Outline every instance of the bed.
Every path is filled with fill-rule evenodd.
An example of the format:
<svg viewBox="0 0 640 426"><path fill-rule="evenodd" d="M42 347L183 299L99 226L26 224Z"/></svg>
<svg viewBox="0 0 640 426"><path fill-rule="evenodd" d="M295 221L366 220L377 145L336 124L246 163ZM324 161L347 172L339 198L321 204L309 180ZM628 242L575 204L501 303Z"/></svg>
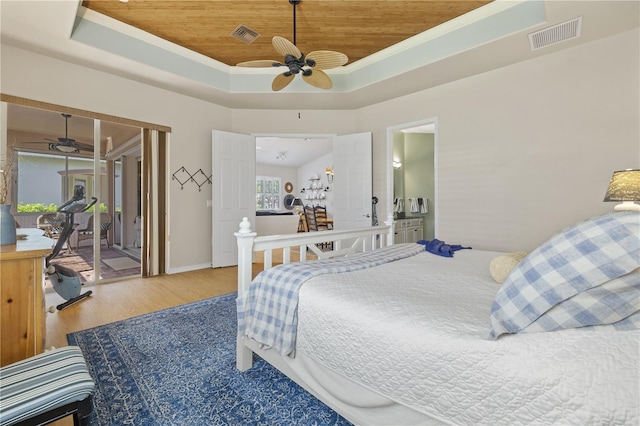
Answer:
<svg viewBox="0 0 640 426"><path fill-rule="evenodd" d="M507 254L470 249L457 250L447 257L428 252L421 244L392 245L393 225L349 231L327 231L314 234L256 238L245 220L238 233L239 264L237 368L243 371L251 367L254 353L265 359L354 424L407 425L470 424L504 425L519 424L640 424L640 375L640 214L631 212L595 218L564 230L517 262L500 286L488 266ZM276 306L265 293L289 292L296 288L294 300L272 330L256 328L257 318L265 316L258 306ZM532 281L539 285L543 283L554 286L554 292L542 286L543 301L515 309L522 295L531 295ZM265 270L252 282L251 261L255 251L265 252ZM283 250L283 264L272 268L273 249ZM319 251L315 244L329 240L334 241L332 252ZM301 250L301 264L290 263L292 248ZM570 264L560 265L558 247L563 247ZM306 261L307 248L319 257L319 261ZM564 302L550 302L562 292ZM600 284L585 284L596 275ZM567 268L580 273L567 278ZM284 317L293 317L294 326L283 321ZM284 284L284 290L273 290L271 286ZM601 307L599 300L616 301ZM577 306L588 306L589 316ZM569 281L580 291L566 288ZM540 276L531 279L532 270ZM266 317L279 315L268 311Z"/></svg>

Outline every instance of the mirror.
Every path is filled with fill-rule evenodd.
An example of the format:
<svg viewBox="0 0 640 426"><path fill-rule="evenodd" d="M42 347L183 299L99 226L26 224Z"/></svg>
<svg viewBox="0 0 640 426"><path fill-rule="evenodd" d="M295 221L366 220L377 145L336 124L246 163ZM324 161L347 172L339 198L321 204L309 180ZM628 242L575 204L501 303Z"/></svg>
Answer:
<svg viewBox="0 0 640 426"><path fill-rule="evenodd" d="M433 239L435 234L433 214L430 214L434 207L432 203L435 198L435 178L434 167L435 153L434 146L435 142L434 133L413 133L398 131L393 134L393 140L394 214L397 219L410 218L424 218L424 238Z"/></svg>

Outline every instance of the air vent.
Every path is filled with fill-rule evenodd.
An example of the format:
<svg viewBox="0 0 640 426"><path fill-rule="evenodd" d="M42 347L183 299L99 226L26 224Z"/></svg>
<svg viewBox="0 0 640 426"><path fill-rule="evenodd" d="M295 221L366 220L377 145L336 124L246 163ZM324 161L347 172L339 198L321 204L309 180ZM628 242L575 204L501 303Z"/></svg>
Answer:
<svg viewBox="0 0 640 426"><path fill-rule="evenodd" d="M581 33L582 16L574 19L567 21L545 29L529 34L529 38L531 49L535 50L564 41L579 37Z"/></svg>
<svg viewBox="0 0 640 426"><path fill-rule="evenodd" d="M239 25L231 34L231 36L247 44L250 44L258 38L260 34L248 28L243 25Z"/></svg>

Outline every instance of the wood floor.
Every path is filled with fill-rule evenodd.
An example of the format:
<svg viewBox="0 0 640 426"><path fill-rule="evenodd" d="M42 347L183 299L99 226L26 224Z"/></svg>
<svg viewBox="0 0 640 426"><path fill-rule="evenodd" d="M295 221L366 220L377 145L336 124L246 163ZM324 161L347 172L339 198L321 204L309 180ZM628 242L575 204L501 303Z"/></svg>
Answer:
<svg viewBox="0 0 640 426"><path fill-rule="evenodd" d="M83 292L92 290L92 296L61 311L47 313L46 324L47 331L45 348L67 346L67 333L86 329L159 310L236 291L237 287L237 267L211 268L194 271L148 278L138 278L84 287ZM56 292L49 292L46 296L46 307L55 306L65 301Z"/></svg>
<svg viewBox="0 0 640 426"><path fill-rule="evenodd" d="M47 314L45 348L67 346L66 334L94 327L155 311L237 291L237 267L227 267L225 268L210 268L182 273L145 278L135 278L114 282L83 287L82 292L92 290L92 296L61 311ZM47 292L46 297L46 308L65 302L56 292ZM253 270L253 276L257 275L263 268L262 254L257 252ZM273 265L282 263L282 253L274 249L273 258ZM291 250L291 261L299 261L299 251ZM306 258L315 259L314 255L309 253Z"/></svg>

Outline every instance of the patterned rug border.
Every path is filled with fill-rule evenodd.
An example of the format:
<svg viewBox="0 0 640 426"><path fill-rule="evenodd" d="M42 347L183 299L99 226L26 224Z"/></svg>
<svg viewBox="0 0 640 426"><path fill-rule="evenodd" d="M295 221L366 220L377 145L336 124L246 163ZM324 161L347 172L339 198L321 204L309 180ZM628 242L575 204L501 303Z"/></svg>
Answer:
<svg viewBox="0 0 640 426"><path fill-rule="evenodd" d="M123 424L148 425L242 424L287 425L350 425L347 421L263 360L257 357L254 367L243 373L235 369L236 303L237 292L180 305L68 334L67 339L70 345L80 345L95 383L93 425L118 425Z"/></svg>

